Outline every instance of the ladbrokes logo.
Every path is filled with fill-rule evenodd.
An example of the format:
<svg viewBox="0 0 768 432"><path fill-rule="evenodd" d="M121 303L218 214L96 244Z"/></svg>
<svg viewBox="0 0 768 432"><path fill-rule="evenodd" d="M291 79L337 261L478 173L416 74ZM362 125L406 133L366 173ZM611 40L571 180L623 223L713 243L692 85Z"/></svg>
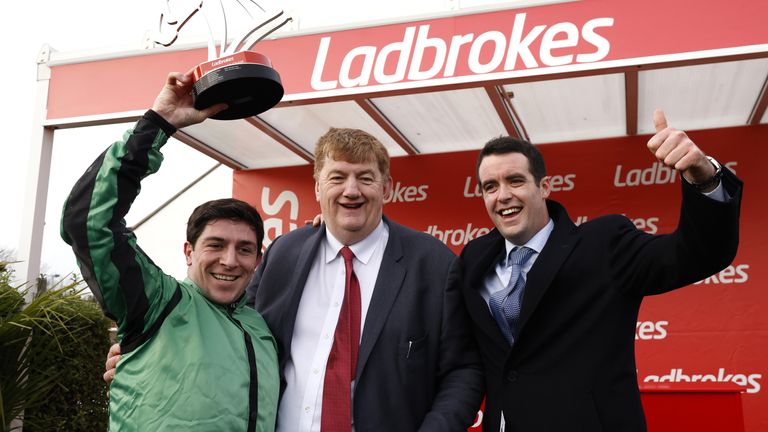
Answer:
<svg viewBox="0 0 768 432"><path fill-rule="evenodd" d="M393 186L392 194L386 197L384 201L385 203L412 202L419 202L427 199L427 191L429 187L428 185L413 186L411 185L403 185L398 181Z"/></svg>
<svg viewBox="0 0 768 432"><path fill-rule="evenodd" d="M635 340L661 340L666 338L668 334L667 331L668 321L637 321L636 325Z"/></svg>
<svg viewBox="0 0 768 432"><path fill-rule="evenodd" d="M701 281L696 282L695 284L739 284L747 282L749 279L749 275L747 271L751 267L747 264L740 264L736 265L730 265L718 273L707 278Z"/></svg>
<svg viewBox="0 0 768 432"><path fill-rule="evenodd" d="M717 373L703 374L685 374L682 368L675 368L670 370L670 373L662 376L656 375L649 375L644 378L642 382L649 383L660 383L699 382L732 382L738 385L746 387L746 393L758 393L761 389L761 384L762 374L748 374L727 372L725 368L719 368Z"/></svg>
<svg viewBox="0 0 768 432"><path fill-rule="evenodd" d="M262 190L261 199L261 206L264 218L264 230L265 236L263 244L265 248L269 246L273 240L279 236L297 228L299 209L299 201L297 195L292 191L287 190L279 193L273 202L270 199L270 187L265 186ZM276 216L281 213L287 205L289 218L287 221L278 217L265 217L268 216Z"/></svg>
<svg viewBox="0 0 768 432"><path fill-rule="evenodd" d="M614 25L614 19L607 17L595 18L585 22L581 28L570 22L562 22L551 25L526 26L526 13L515 14L514 22L508 33L492 30L477 34L472 33L456 35L446 38L429 36L430 25L410 26L405 28L402 39L388 44L380 48L376 46L358 46L343 54L334 52L332 35L321 38L311 78L311 85L314 90L327 90L366 86L372 84L388 84L408 80L412 81L454 76L457 70L470 70L472 74L479 74L536 68L541 65L551 67L577 63L590 63L602 60L610 53L610 42L597 31ZM343 58L338 69L326 70L329 51L332 58ZM323 80L331 75L337 79ZM538 51L531 48L538 45Z"/></svg>
<svg viewBox="0 0 768 432"><path fill-rule="evenodd" d="M466 245L469 241L486 234L491 230L485 227L476 227L470 222L465 228L453 229L439 229L437 225L430 225L425 232L436 237L438 239L447 245L458 246Z"/></svg>
<svg viewBox="0 0 768 432"><path fill-rule="evenodd" d="M631 169L627 170L621 165L617 165L616 168L613 182L615 187L629 187L645 185L651 185L675 183L678 177L678 173L673 169L664 165L659 162L654 162L650 167L643 169ZM730 161L723 165L735 173L735 168L738 162Z"/></svg>

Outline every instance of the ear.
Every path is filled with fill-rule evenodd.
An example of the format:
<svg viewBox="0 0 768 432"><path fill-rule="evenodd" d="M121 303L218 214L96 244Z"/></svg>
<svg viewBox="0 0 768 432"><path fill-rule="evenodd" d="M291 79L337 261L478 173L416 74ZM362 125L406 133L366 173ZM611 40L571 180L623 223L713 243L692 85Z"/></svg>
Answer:
<svg viewBox="0 0 768 432"><path fill-rule="evenodd" d="M187 266L191 266L192 262L192 258L191 255L193 251L193 247L192 244L187 241L184 245L184 253L186 260L186 262Z"/></svg>
<svg viewBox="0 0 768 432"><path fill-rule="evenodd" d="M393 181L391 176L388 176L383 185L383 193L384 201L387 202L391 199L391 195L393 192Z"/></svg>
<svg viewBox="0 0 768 432"><path fill-rule="evenodd" d="M320 186L318 181L316 181L315 184L315 191L316 201L320 202Z"/></svg>
<svg viewBox="0 0 768 432"><path fill-rule="evenodd" d="M549 176L545 176L540 182L539 187L541 191L542 196L545 200L549 195L551 191L550 177Z"/></svg>

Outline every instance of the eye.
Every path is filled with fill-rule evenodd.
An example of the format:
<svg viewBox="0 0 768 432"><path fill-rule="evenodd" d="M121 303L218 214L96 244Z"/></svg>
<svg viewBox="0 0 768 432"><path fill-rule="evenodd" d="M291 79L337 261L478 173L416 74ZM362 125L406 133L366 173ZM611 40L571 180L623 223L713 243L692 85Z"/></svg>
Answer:
<svg viewBox="0 0 768 432"><path fill-rule="evenodd" d="M497 184L493 183L486 183L482 185L482 189L484 193L492 193L497 190Z"/></svg>
<svg viewBox="0 0 768 432"><path fill-rule="evenodd" d="M329 183L334 184L340 184L344 182L344 177L340 175L333 175L328 178Z"/></svg>
<svg viewBox="0 0 768 432"><path fill-rule="evenodd" d="M246 246L239 248L240 253L246 255L252 255L256 253L256 251L255 247Z"/></svg>
<svg viewBox="0 0 768 432"><path fill-rule="evenodd" d="M210 243L206 246L210 249L214 249L217 250L222 248L224 246L220 243L219 243L213 242L215 243Z"/></svg>
<svg viewBox="0 0 768 432"><path fill-rule="evenodd" d="M373 177L369 176L362 176L359 180L362 184L367 185L372 185L375 181L375 179Z"/></svg>

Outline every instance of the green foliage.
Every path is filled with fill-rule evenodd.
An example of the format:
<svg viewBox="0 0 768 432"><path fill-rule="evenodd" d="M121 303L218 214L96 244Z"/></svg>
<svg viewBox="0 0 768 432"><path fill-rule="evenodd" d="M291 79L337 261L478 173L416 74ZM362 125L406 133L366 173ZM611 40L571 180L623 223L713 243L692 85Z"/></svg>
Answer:
<svg viewBox="0 0 768 432"><path fill-rule="evenodd" d="M11 421L24 410L24 431L88 431L107 430L107 405L106 386L101 379L104 355L109 345L108 329L109 323L95 303L82 299L76 288L77 281L65 287L41 293L31 303L24 305L24 292L12 287L0 276L0 392L0 430L7 431Z"/></svg>

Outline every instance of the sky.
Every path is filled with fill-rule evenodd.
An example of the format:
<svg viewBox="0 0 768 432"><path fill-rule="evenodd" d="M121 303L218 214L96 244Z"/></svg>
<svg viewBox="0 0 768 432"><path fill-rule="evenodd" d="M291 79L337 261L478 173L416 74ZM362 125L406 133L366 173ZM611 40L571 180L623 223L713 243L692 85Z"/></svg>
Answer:
<svg viewBox="0 0 768 432"><path fill-rule="evenodd" d="M145 36L157 23L164 0L71 0L65 1L37 0L10 3L0 15L0 36L3 42L3 66L0 70L0 89L4 103L0 104L0 182L3 192L0 220L0 251L16 252L20 240L24 201L30 195L27 191L29 179L29 151L32 137L36 92L36 61L41 47L46 43L59 52L81 54L142 49ZM66 197L77 178L106 146L120 137L130 124L63 130L55 132L44 232L41 273L65 275L76 271L76 264L71 251L58 235L59 214ZM354 24L367 21L382 22L402 17L421 16L445 12L450 9L479 7L504 3L530 4L538 1L460 0L394 0L386 1L336 0L272 1L295 19L294 28L304 30ZM143 183L143 191L126 218L129 225L141 219L182 188L213 166L217 162L173 140L164 149L166 160L161 171ZM187 24L177 43L205 42L204 21L199 14ZM221 190L221 196L231 195L231 190ZM105 97L109 97L109 89L104 89Z"/></svg>

